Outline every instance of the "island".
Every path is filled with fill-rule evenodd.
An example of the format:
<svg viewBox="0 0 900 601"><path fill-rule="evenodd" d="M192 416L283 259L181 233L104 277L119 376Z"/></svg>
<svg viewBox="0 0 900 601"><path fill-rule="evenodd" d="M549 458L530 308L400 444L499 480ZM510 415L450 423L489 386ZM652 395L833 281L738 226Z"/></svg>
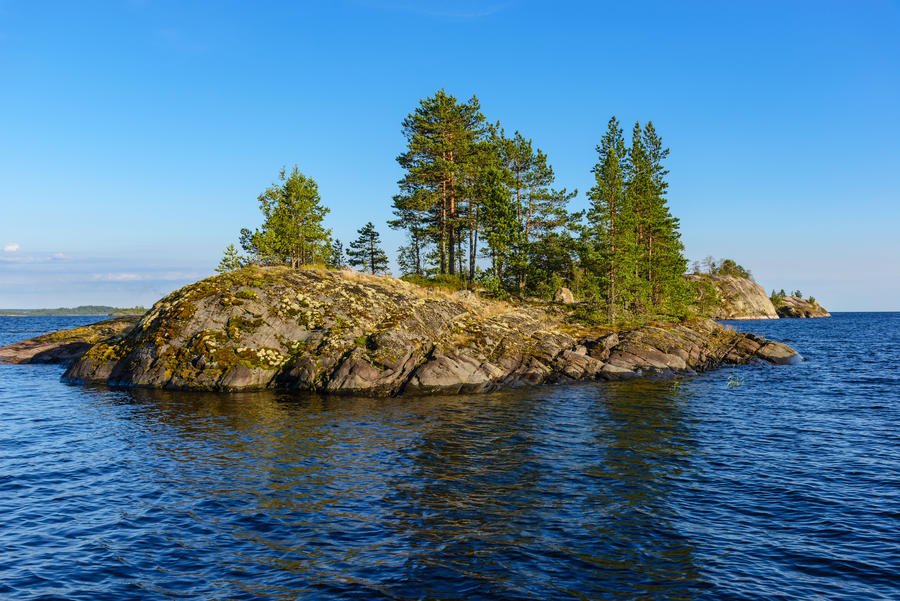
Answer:
<svg viewBox="0 0 900 601"><path fill-rule="evenodd" d="M698 292L695 310L704 312L712 318L719 320L742 320L792 318L816 318L831 317L830 313L812 297L804 299L798 290L791 295L774 291L768 297L763 288L749 277L718 273L695 273L684 276Z"/></svg>
<svg viewBox="0 0 900 601"><path fill-rule="evenodd" d="M63 377L69 382L187 390L299 389L327 393L391 396L404 394L485 392L510 387L588 380L616 380L643 376L664 377L701 372L721 366L763 362L782 365L802 360L795 350L783 344L727 329L709 319L695 318L682 322L657 322L617 331L588 326L571 319L571 304L548 302L513 303L482 298L468 290L454 292L386 277L339 270L248 267L206 279L167 295L135 323L120 320L107 337L85 345L78 357L60 355L60 361L71 363ZM72 336L56 335L65 344L72 344ZM10 362L8 346L0 352ZM92 327L110 328L109 321Z"/></svg>
<svg viewBox="0 0 900 601"><path fill-rule="evenodd" d="M74 383L102 383L114 386L223 391L275 388L383 396L404 394L481 392L510 387L593 379L614 380L643 376L668 377L758 361L779 364L801 361L799 353L785 345L723 327L713 320L778 318L775 304L734 259L704 260L708 271L689 275L677 217L668 208L665 164L669 151L652 121L635 122L628 143L621 123L612 115L600 140L586 209L570 210L578 191L559 186L547 155L519 131L509 136L483 114L477 97L462 101L442 89L423 99L401 122L407 146L396 159L403 171L387 225L406 236L396 255L397 279L386 274L393 269L375 223L366 221L346 248L324 221L329 212L315 180L295 166L281 168L276 179L257 198L260 221L239 230L240 249L229 243L213 276L170 293L136 321L108 334L97 333L60 333L0 350L6 361L30 362L55 358L70 365L63 378Z"/></svg>

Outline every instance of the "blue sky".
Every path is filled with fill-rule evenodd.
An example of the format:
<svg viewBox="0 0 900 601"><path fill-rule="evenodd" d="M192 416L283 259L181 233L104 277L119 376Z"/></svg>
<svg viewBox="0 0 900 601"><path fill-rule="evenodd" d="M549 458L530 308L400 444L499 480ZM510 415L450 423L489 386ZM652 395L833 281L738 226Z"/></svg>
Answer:
<svg viewBox="0 0 900 601"><path fill-rule="evenodd" d="M831 310L900 310L900 4L894 1L827 2L585 2L354 0L323 2L38 2L0 0L0 308L21 308L87 304L148 305L172 289L212 273L227 243L236 242L239 228L259 224L256 198L284 166L294 164L318 182L334 233L346 243L368 219L377 224L392 254L403 237L385 227L400 171L395 161L404 144L399 122L424 98L441 87L463 99L476 93L488 118L532 138L548 155L562 186L580 190L573 208L585 207L596 146L612 113L626 125L652 119L670 149L670 206L680 219L688 258L731 257L752 270L761 285L813 294Z"/></svg>

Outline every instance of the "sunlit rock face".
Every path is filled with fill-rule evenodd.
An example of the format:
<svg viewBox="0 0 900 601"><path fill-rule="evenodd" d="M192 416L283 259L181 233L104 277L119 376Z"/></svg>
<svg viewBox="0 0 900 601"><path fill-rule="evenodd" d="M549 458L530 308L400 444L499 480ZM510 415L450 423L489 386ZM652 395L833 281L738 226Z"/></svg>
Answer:
<svg viewBox="0 0 900 601"><path fill-rule="evenodd" d="M724 320L741 319L773 319L778 317L775 307L763 288L757 283L749 279L726 275L687 275L686 279L696 282L708 281L715 287L719 301L718 305L707 310L711 318Z"/></svg>

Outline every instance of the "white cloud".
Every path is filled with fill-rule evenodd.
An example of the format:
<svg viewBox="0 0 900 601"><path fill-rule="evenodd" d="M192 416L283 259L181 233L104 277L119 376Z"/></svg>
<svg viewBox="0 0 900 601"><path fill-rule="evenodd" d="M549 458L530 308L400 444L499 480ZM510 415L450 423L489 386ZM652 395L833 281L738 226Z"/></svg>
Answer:
<svg viewBox="0 0 900 601"><path fill-rule="evenodd" d="M152 271L145 273L119 272L107 273L94 273L87 279L94 282L122 282L145 281L179 281L183 280L192 281L200 278L203 274L192 272L158 272Z"/></svg>
<svg viewBox="0 0 900 601"><path fill-rule="evenodd" d="M14 243L9 243L5 245L3 249L5 253L6 252L16 252L20 247L21 246L17 243L12 242Z"/></svg>
<svg viewBox="0 0 900 601"><path fill-rule="evenodd" d="M93 281L121 282L126 281L134 281L146 279L140 275L132 273L107 273L105 274L95 274L90 278Z"/></svg>

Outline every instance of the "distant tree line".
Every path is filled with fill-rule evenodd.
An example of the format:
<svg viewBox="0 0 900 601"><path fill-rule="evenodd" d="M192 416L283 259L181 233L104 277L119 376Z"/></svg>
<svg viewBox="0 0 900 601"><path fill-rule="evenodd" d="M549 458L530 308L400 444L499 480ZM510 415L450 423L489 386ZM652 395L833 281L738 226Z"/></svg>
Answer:
<svg viewBox="0 0 900 601"><path fill-rule="evenodd" d="M753 280L751 271L738 264L733 259L723 259L717 260L711 256L707 256L702 262L698 261L694 261L692 265L692 270L694 274L726 275Z"/></svg>
<svg viewBox="0 0 900 601"><path fill-rule="evenodd" d="M587 320L611 322L642 315L684 316L696 293L683 277L687 267L677 219L670 212L666 199L668 170L664 166L669 153L652 122L634 124L627 145L618 119L612 117L598 147L589 210L570 213L569 203L578 193L558 186L548 156L519 130L508 136L499 122L488 122L476 97L463 102L442 90L423 100L401 123L407 147L396 159L403 171L392 206L395 217L387 225L407 233L396 259L402 276L419 280L436 280L460 286L480 286L495 294L549 297L559 286L568 286L582 301L579 309ZM228 271L249 264L342 268L349 265L371 273L386 273L389 262L373 222L365 223L347 249L322 224L329 210L322 205L315 182L294 167L257 198L264 221L258 229L241 229L242 254L231 244L217 270ZM714 269L750 273L728 259Z"/></svg>
<svg viewBox="0 0 900 601"><path fill-rule="evenodd" d="M788 295L783 288L777 292L773 289L770 295L770 299L776 307L778 307L784 304L784 300ZM798 299L803 299L803 293L799 290L795 290L789 295ZM816 300L814 296L810 296L807 300L811 303L816 303Z"/></svg>

